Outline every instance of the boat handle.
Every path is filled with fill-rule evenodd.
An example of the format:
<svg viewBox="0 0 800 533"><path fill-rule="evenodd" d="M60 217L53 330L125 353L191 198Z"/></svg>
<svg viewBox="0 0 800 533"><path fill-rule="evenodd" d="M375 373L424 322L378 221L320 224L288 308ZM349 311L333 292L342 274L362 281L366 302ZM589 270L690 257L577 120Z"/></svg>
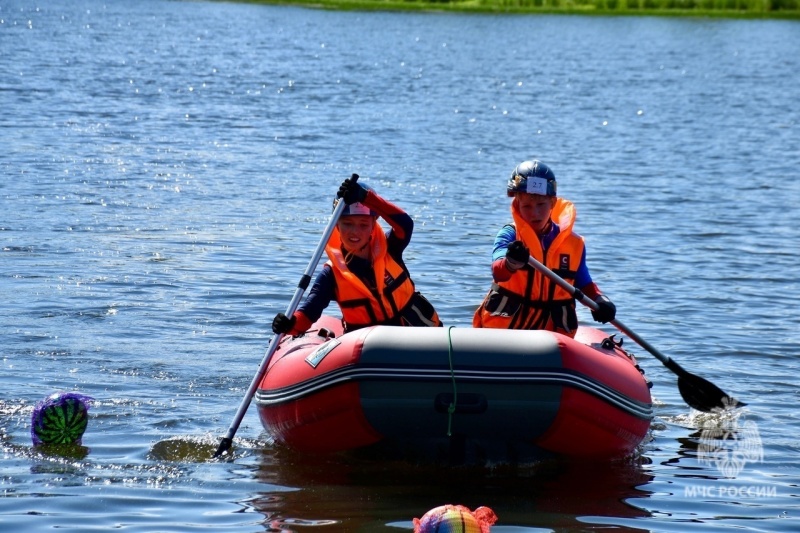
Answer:
<svg viewBox="0 0 800 533"><path fill-rule="evenodd" d="M472 393L459 393L456 398L455 409L455 414L480 414L485 412L488 408L488 402L484 394ZM450 406L453 402L453 393L441 393L437 394L434 400L434 407L437 413L447 413Z"/></svg>

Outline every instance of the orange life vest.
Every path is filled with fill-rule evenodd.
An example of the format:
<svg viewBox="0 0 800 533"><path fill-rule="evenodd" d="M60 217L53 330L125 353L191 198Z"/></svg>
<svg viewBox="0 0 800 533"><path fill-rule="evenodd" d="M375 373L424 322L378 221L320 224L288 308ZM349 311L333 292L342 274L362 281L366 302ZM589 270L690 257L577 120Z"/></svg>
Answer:
<svg viewBox="0 0 800 533"><path fill-rule="evenodd" d="M350 271L341 250L341 238L338 229L334 230L326 246L326 252L330 259L327 263L332 269L336 282L335 297L341 309L346 330L349 331L363 327L380 324L401 325L441 325L431 305L431 312L423 312L420 318L424 323L406 323L401 320L402 316L410 311L420 314L419 306L409 309L422 296L416 293L414 284L406 268L393 259L387 252L387 239L377 220L374 225L370 242L372 263L376 287L368 287L361 278Z"/></svg>
<svg viewBox="0 0 800 533"><path fill-rule="evenodd" d="M574 299L569 293L529 265L512 274L509 280L494 283L473 317L473 327L516 329L541 329L559 332L574 337L578 325ZM558 197L550 218L558 225L560 230L545 255L538 237L531 226L524 221L516 207L516 202L512 203L512 214L517 236L529 249L531 255L573 285L584 249L584 239L572 231L576 216L575 206L570 202Z"/></svg>

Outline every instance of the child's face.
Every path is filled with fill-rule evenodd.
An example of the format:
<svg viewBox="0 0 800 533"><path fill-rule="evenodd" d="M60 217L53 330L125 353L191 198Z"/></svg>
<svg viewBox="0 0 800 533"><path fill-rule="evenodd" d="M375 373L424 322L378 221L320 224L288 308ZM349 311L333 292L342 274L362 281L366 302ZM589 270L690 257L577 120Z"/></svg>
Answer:
<svg viewBox="0 0 800 533"><path fill-rule="evenodd" d="M360 250L369 243L375 220L374 216L366 215L347 215L341 217L337 224L343 245L350 251L356 251Z"/></svg>
<svg viewBox="0 0 800 533"><path fill-rule="evenodd" d="M556 198L554 197L535 194L523 193L518 193L515 197L515 202L517 202L517 207L523 219L538 233L542 232L550 219L550 215L555 204Z"/></svg>

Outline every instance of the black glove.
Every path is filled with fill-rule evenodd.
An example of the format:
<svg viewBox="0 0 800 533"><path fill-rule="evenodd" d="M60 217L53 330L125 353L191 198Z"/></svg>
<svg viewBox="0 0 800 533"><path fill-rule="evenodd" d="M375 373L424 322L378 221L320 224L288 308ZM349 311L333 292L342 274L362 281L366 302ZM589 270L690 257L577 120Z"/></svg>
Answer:
<svg viewBox="0 0 800 533"><path fill-rule="evenodd" d="M275 334L284 334L290 331L293 327L295 325L296 319L294 316L288 317L283 313L278 313L274 318L272 324L272 329Z"/></svg>
<svg viewBox="0 0 800 533"><path fill-rule="evenodd" d="M358 183L349 178L348 177L341 185L336 196L343 199L346 205L350 205L354 203L362 203L365 199L367 195L367 190Z"/></svg>
<svg viewBox="0 0 800 533"><path fill-rule="evenodd" d="M616 307L606 295L599 295L594 301L600 307L596 310L592 310L592 315L595 320L602 323L606 323L614 320L616 313Z"/></svg>
<svg viewBox="0 0 800 533"><path fill-rule="evenodd" d="M529 255L529 250L522 241L515 241L508 246L506 254L506 265L512 272L516 271L524 267L528 263Z"/></svg>

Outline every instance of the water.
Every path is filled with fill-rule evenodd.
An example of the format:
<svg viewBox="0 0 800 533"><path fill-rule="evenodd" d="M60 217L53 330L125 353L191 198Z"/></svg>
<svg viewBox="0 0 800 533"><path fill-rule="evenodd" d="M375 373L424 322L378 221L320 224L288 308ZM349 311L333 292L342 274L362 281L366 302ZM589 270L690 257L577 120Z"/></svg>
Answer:
<svg viewBox="0 0 800 533"><path fill-rule="evenodd" d="M411 519L442 503L491 506L501 519L492 531L650 531L720 530L795 531L800 527L795 361L800 343L797 252L800 198L797 87L800 62L800 24L783 21L366 13L343 13L222 3L85 1L42 3L8 0L0 6L0 310L0 446L0 524L3 530L252 531L410 531ZM749 404L737 421L692 412L680 399L672 372L631 343L654 385L656 412L650 436L634 458L616 464L550 464L457 469L293 455L270 444L252 408L238 431L233 461L208 461L229 425L268 344L271 317L285 309L330 214L332 195L351 172L411 213L418 225L406 257L412 274L447 324L466 328L488 285L491 241L508 218L505 180L516 163L534 156L554 168L562 194L578 204L578 231L587 238L591 273L618 306L620 320L680 364ZM62 455L31 448L30 417L35 402L58 390L76 390L96 398L82 447ZM730 461L703 452L711 426L728 424L740 437L726 443Z"/></svg>

